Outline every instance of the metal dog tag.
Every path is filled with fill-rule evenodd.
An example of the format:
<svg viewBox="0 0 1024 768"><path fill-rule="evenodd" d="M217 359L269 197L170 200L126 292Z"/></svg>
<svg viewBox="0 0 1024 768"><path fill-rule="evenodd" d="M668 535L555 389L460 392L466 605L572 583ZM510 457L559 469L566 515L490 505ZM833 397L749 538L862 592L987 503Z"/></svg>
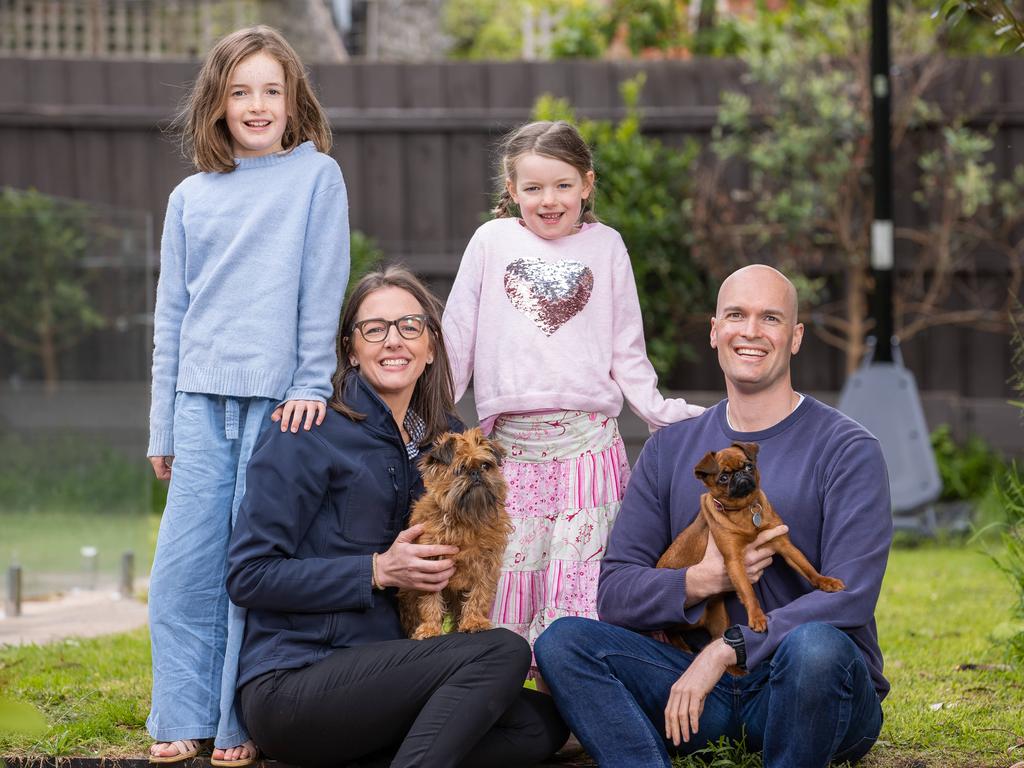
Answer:
<svg viewBox="0 0 1024 768"><path fill-rule="evenodd" d="M762 516L760 511L755 511L752 516L752 521L754 526L759 528L762 523Z"/></svg>

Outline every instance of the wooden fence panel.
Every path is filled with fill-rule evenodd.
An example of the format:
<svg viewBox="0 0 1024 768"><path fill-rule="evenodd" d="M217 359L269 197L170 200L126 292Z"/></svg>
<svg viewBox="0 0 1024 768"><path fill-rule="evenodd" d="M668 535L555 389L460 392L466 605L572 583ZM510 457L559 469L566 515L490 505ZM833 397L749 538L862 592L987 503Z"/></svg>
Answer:
<svg viewBox="0 0 1024 768"><path fill-rule="evenodd" d="M645 129L673 146L690 137L706 142L723 89L747 91L739 61L700 59L689 62L541 62L318 65L311 76L335 129L334 155L342 166L349 190L352 226L374 237L390 256L425 274L443 292L449 285L464 248L491 202L498 138L511 127L528 119L535 99L544 92L567 98L581 117L612 117L621 113L620 82L642 70L648 79L641 98ZM162 133L198 71L195 62L21 59L0 57L0 78L7 84L0 94L0 185L36 188L49 193L153 213L154 240L158 240L168 193L191 170L175 139ZM998 398L1008 394L1009 354L1007 337L960 328L930 330L907 342L903 352L923 387ZM992 159L1002 174L1024 161L1024 97L1016 86L1024 77L1024 60L1006 59L964 61L934 91L948 104L969 104L977 126L1001 118ZM809 327L794 370L801 387L818 391L836 389L844 378L842 354L817 339ZM916 182L915 157L936 128L911 138L897 160L897 221L922 224L928 216L903 190ZM699 362L687 368L680 386L709 390L721 389L721 377L707 344L707 325L699 324L689 331ZM139 22L125 2L108 2L95 6L113 15L115 36ZM196 31L183 29L170 11L150 28L150 37L195 37ZM96 50L119 44L116 39L87 41ZM18 4L0 2L0 10L8 12ZM75 366L87 378L87 359ZM905 261L913 255L906 249L897 257ZM1004 276L991 275L995 288Z"/></svg>

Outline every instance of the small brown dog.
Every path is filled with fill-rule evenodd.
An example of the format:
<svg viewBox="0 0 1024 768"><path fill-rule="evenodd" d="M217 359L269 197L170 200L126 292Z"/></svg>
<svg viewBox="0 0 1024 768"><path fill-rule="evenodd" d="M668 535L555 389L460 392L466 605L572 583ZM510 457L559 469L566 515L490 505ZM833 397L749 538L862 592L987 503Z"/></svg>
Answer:
<svg viewBox="0 0 1024 768"><path fill-rule="evenodd" d="M695 474L710 490L701 496L700 511L696 519L678 535L656 564L661 568L679 568L697 564L704 558L709 531L722 555L731 581L747 613L749 626L759 633L767 630L767 620L755 595L744 565L744 548L756 539L758 532L784 524L760 488L760 480L756 462L759 446L755 443L736 442L717 453L709 452L695 468ZM787 534L782 534L763 545L781 556L816 588L828 592L842 591L846 586L841 580L821 575L792 543ZM721 637L730 624L723 595L709 597L704 615L696 625L684 625L681 629L703 626L713 638ZM665 631L672 643L687 650L685 643L675 630Z"/></svg>
<svg viewBox="0 0 1024 768"><path fill-rule="evenodd" d="M455 545L460 551L454 556L455 572L443 592L429 592L401 589L398 595L402 624L410 638L418 640L441 635L445 611L451 610L457 631L474 632L491 629L489 616L495 596L502 558L513 526L505 509L506 483L499 468L505 451L489 439L477 428L462 433L448 432L437 439L432 450L420 460L426 493L415 503L409 525L424 524L424 530L416 543Z"/></svg>

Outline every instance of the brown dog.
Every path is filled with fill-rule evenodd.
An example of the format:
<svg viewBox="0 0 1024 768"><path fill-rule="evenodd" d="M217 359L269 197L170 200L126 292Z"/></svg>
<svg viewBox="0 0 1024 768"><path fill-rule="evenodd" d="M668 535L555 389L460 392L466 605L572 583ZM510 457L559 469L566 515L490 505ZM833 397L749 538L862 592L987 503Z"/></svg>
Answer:
<svg viewBox="0 0 1024 768"><path fill-rule="evenodd" d="M696 519L679 534L657 563L659 568L679 568L697 564L704 558L709 531L722 555L731 581L747 612L749 626L757 632L767 631L767 620L755 595L744 565L744 548L756 539L758 532L784 524L760 488L760 480L756 462L759 446L755 443L734 442L731 446L716 453L708 452L695 469L695 474L709 489L701 498L700 511ZM787 534L782 534L763 545L781 556L816 588L828 592L842 591L846 587L841 580L821 575L792 543ZM684 625L682 629L703 626L713 638L721 637L730 624L723 595L710 597L701 621L693 625ZM675 645L686 647L681 638L674 630L665 632Z"/></svg>
<svg viewBox="0 0 1024 768"><path fill-rule="evenodd" d="M424 530L416 543L455 545L460 551L454 556L455 572L443 592L425 592L403 589L397 594L403 626L412 640L440 636L445 612L451 610L457 631L474 632L491 629L489 616L494 599L503 555L512 527L505 508L506 484L499 468L505 453L500 446L485 437L479 428L462 433L448 432L436 440L433 450L420 460L426 493L415 503L409 525L424 524Z"/></svg>

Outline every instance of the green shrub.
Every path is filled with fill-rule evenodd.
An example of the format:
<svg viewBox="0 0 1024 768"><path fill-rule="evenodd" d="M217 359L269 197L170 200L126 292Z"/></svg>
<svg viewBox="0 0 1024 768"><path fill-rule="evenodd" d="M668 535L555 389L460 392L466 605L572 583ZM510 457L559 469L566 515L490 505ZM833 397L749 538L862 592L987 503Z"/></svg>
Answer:
<svg viewBox="0 0 1024 768"><path fill-rule="evenodd" d="M976 500L985 496L995 480L1005 473L1006 466L1001 457L981 437L971 437L964 445L959 445L954 441L949 425L941 425L931 433L931 442L943 487L941 500Z"/></svg>
<svg viewBox="0 0 1024 768"><path fill-rule="evenodd" d="M992 556L995 563L1009 578L1016 591L1017 599L1013 612L1019 622L1005 639L1009 656L1019 663L1024 663L1024 607L1024 473L1014 463L1004 474L998 491L1005 517L1005 525L1000 536L1003 549L1002 553ZM1013 374L1011 382L1018 395L1024 396L1024 335L1018 323L1013 339ZM1019 401L1014 404L1020 407L1024 417L1024 402Z"/></svg>
<svg viewBox="0 0 1024 768"><path fill-rule="evenodd" d="M350 249L350 273L348 287L346 291L346 299L355 284L366 274L381 264L385 256L373 239L358 231L353 230L351 234Z"/></svg>
<svg viewBox="0 0 1024 768"><path fill-rule="evenodd" d="M648 354L660 376L667 379L679 363L694 356L683 331L694 314L706 309L712 292L689 256L690 215L686 202L691 198L693 170L699 150L694 141L680 148L668 147L640 132L638 101L644 81L643 73L621 85L620 89L627 115L618 123L600 120L578 120L567 101L544 96L534 107L534 119L565 119L575 123L593 151L596 174L595 211L601 220L621 233L630 254L644 319Z"/></svg>
<svg viewBox="0 0 1024 768"><path fill-rule="evenodd" d="M61 435L50 437L27 436L7 433L0 435L0 511L35 512L76 511L96 513L120 513L128 511L141 511L146 508L151 470L146 461L131 459L92 438L81 435Z"/></svg>

